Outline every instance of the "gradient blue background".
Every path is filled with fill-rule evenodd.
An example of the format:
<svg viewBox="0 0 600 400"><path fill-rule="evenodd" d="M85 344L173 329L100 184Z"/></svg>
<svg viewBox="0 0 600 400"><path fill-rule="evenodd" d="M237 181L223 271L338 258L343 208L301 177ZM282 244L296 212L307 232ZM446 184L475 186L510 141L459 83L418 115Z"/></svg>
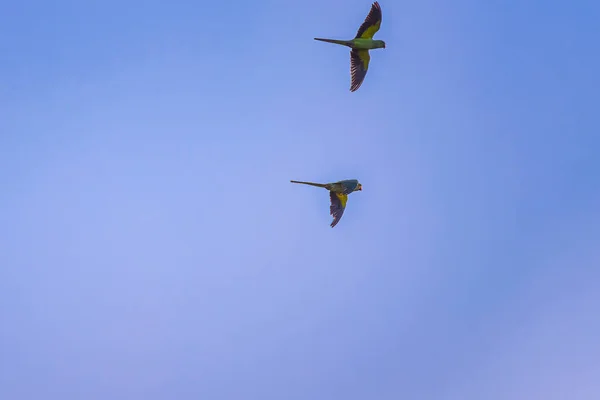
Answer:
<svg viewBox="0 0 600 400"><path fill-rule="evenodd" d="M3 2L0 24L0 399L290 399L597 400L600 396L600 77L600 3L593 1L382 1L383 24L376 38L387 40L387 49L374 51L368 76L358 92L350 93L348 49L313 41L313 37L351 38L369 11L369 0L200 2L196 1L58 1ZM341 224L331 230L326 191L288 183L290 179L325 181L359 178L365 190L351 195Z"/></svg>

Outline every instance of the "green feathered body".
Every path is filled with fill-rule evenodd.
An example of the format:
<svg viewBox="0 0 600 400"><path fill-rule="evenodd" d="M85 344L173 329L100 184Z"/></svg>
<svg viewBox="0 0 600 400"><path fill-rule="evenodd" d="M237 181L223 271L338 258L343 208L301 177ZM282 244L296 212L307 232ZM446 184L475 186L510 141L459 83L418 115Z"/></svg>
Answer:
<svg viewBox="0 0 600 400"><path fill-rule="evenodd" d="M334 192L339 193L349 194L360 188L361 186L358 181L359 180L352 179L348 180L339 181L334 183L330 183L330 188L329 190Z"/></svg>
<svg viewBox="0 0 600 400"><path fill-rule="evenodd" d="M352 48L360 50L369 50L381 48L385 48L385 42L381 40L377 40L361 38L356 38L352 40Z"/></svg>

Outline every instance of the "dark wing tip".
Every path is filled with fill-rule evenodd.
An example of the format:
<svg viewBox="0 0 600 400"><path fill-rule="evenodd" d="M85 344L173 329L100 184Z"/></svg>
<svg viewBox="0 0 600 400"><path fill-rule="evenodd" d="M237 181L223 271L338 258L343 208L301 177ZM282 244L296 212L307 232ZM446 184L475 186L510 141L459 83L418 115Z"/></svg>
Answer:
<svg viewBox="0 0 600 400"><path fill-rule="evenodd" d="M372 10L375 10L378 14L379 19L381 19L382 15L381 14L381 8L379 3L377 2L379 1L375 1L372 5Z"/></svg>
<svg viewBox="0 0 600 400"><path fill-rule="evenodd" d="M364 80L362 81L353 82L350 88L350 91L353 92L357 91L361 86Z"/></svg>

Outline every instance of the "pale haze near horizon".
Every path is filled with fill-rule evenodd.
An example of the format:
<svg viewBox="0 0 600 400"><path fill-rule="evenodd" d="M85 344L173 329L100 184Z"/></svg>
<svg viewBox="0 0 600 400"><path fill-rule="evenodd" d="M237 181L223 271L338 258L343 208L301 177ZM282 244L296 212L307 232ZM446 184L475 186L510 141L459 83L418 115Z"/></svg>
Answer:
<svg viewBox="0 0 600 400"><path fill-rule="evenodd" d="M369 0L294 2L33 2L5 4L0 19L0 187L0 399L327 399L594 400L600 398L600 188L599 133L600 4L592 2L380 1L384 20L376 38L387 41L387 49L371 51L371 65L364 83L356 93L349 93L349 54L346 48L313 41L313 37L351 38L369 11ZM342 221L332 230L326 190L290 184L289 179L325 182L358 178L365 190L351 194Z"/></svg>

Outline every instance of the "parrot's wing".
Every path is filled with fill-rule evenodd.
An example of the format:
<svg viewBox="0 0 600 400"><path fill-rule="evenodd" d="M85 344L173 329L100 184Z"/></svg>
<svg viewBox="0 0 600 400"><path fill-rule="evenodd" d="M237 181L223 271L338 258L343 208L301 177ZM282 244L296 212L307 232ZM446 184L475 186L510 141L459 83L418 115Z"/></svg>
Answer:
<svg viewBox="0 0 600 400"><path fill-rule="evenodd" d="M332 228L338 223L342 216L344 212L346 205L348 197L346 194L330 191L330 196L331 202L330 209L330 213L333 218L331 225Z"/></svg>
<svg viewBox="0 0 600 400"><path fill-rule="evenodd" d="M369 50L359 50L353 49L350 54L351 56L351 84L350 91L354 92L360 87L367 73L368 68L370 60Z"/></svg>
<svg viewBox="0 0 600 400"><path fill-rule="evenodd" d="M372 39L374 35L380 28L381 23L382 19L382 14L380 6L378 2L374 2L368 15L363 23L360 27L357 32L356 38Z"/></svg>

